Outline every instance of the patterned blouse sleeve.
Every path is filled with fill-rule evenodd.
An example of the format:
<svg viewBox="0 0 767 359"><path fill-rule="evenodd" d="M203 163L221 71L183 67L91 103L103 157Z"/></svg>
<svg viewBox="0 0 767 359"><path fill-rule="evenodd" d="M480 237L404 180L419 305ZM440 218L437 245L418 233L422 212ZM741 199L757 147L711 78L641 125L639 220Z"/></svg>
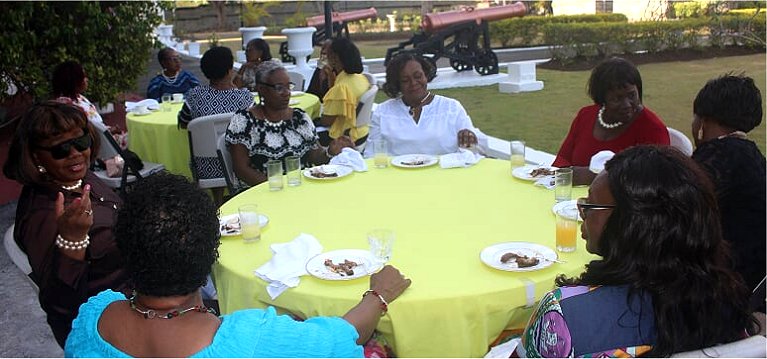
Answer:
<svg viewBox="0 0 767 359"><path fill-rule="evenodd" d="M571 340L571 336L560 305L561 291L559 288L547 293L540 301L521 337L521 343L516 352L522 357L573 357L574 353Z"/></svg>
<svg viewBox="0 0 767 359"><path fill-rule="evenodd" d="M241 144L250 149L252 142L249 123L250 121L247 110L240 110L234 114L227 128L225 136L227 144Z"/></svg>

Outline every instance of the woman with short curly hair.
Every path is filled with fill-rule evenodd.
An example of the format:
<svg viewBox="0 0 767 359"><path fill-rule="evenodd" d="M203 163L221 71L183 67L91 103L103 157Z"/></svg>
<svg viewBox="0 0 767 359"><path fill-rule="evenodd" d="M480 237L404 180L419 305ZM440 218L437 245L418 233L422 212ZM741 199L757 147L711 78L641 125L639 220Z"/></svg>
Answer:
<svg viewBox="0 0 767 359"><path fill-rule="evenodd" d="M385 310L380 301L392 302L411 284L394 267L388 266L370 277L370 289L382 296L368 295L342 317L315 317L299 322L286 315L278 316L274 308L242 310L220 317L203 305L199 287L205 280L217 258L220 235L217 208L207 194L181 175L159 174L145 179L127 195L124 205L118 214L115 230L117 243L125 258L135 291L129 299L122 294L107 290L92 298L82 306L66 345L64 354L68 357L311 357L362 357L362 344L368 340Z"/></svg>

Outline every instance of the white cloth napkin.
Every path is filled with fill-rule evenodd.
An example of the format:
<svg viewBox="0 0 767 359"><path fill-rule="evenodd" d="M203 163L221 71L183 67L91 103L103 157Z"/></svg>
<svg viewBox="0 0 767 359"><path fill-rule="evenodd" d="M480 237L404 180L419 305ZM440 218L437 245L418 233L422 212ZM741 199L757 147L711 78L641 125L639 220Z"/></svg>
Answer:
<svg viewBox="0 0 767 359"><path fill-rule="evenodd" d="M146 99L138 102L134 102L126 101L125 104L126 111L131 112L137 107L142 105L147 107L147 108L151 110L155 110L159 109L159 103L157 100L151 99Z"/></svg>
<svg viewBox="0 0 767 359"><path fill-rule="evenodd" d="M604 168L606 162L612 158L616 154L609 150L604 150L599 152L592 156L589 167L590 171L597 174L601 172Z"/></svg>
<svg viewBox="0 0 767 359"><path fill-rule="evenodd" d="M307 261L311 258L321 253L323 248L315 237L308 234L302 233L290 242L272 244L270 247L273 253L271 260L254 271L255 275L269 283L266 289L271 298L275 299L287 289L296 287L300 282L300 276L308 274L305 268Z"/></svg>
<svg viewBox="0 0 767 359"><path fill-rule="evenodd" d="M361 154L357 151L351 148L343 148L342 152L335 156L330 160L329 164L337 165L341 165L353 168L356 172L364 172L368 170L367 165Z"/></svg>
<svg viewBox="0 0 767 359"><path fill-rule="evenodd" d="M440 164L441 168L458 168L469 167L479 162L484 156L478 153L473 152L467 149L459 148L458 152L447 154L440 156Z"/></svg>

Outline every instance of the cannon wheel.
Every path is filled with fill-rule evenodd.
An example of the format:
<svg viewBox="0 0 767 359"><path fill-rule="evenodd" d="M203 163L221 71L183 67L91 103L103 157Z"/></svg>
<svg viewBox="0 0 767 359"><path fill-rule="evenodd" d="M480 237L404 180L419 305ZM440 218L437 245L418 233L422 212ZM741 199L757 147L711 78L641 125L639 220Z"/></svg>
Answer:
<svg viewBox="0 0 767 359"><path fill-rule="evenodd" d="M498 60L496 54L489 49L485 49L479 54L478 59L478 64L474 67L478 73L483 76L493 74L497 74L499 71L498 64Z"/></svg>
<svg viewBox="0 0 767 359"><path fill-rule="evenodd" d="M450 59L450 64L452 68L458 72L467 71L467 70L471 70L474 68L471 64L461 61L454 59Z"/></svg>

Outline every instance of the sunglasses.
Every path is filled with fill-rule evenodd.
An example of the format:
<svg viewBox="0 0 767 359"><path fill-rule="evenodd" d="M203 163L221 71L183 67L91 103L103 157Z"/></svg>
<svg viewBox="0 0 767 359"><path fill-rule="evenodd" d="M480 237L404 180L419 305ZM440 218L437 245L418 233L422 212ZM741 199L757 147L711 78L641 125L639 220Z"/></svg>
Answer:
<svg viewBox="0 0 767 359"><path fill-rule="evenodd" d="M78 152L82 152L88 149L92 146L92 139L87 129L83 129L84 133L82 136L65 141L54 146L48 147L36 146L36 148L50 152L53 159L59 160L68 157L73 146Z"/></svg>
<svg viewBox="0 0 767 359"><path fill-rule="evenodd" d="M576 204L577 208L582 219L586 219L586 216L589 210L601 210L612 209L616 207L615 205L605 205L593 204L587 203L587 198L578 198Z"/></svg>
<svg viewBox="0 0 767 359"><path fill-rule="evenodd" d="M290 82L287 86L282 84L278 84L260 83L260 84L271 88L278 92L291 91L294 89L295 85L294 83Z"/></svg>

